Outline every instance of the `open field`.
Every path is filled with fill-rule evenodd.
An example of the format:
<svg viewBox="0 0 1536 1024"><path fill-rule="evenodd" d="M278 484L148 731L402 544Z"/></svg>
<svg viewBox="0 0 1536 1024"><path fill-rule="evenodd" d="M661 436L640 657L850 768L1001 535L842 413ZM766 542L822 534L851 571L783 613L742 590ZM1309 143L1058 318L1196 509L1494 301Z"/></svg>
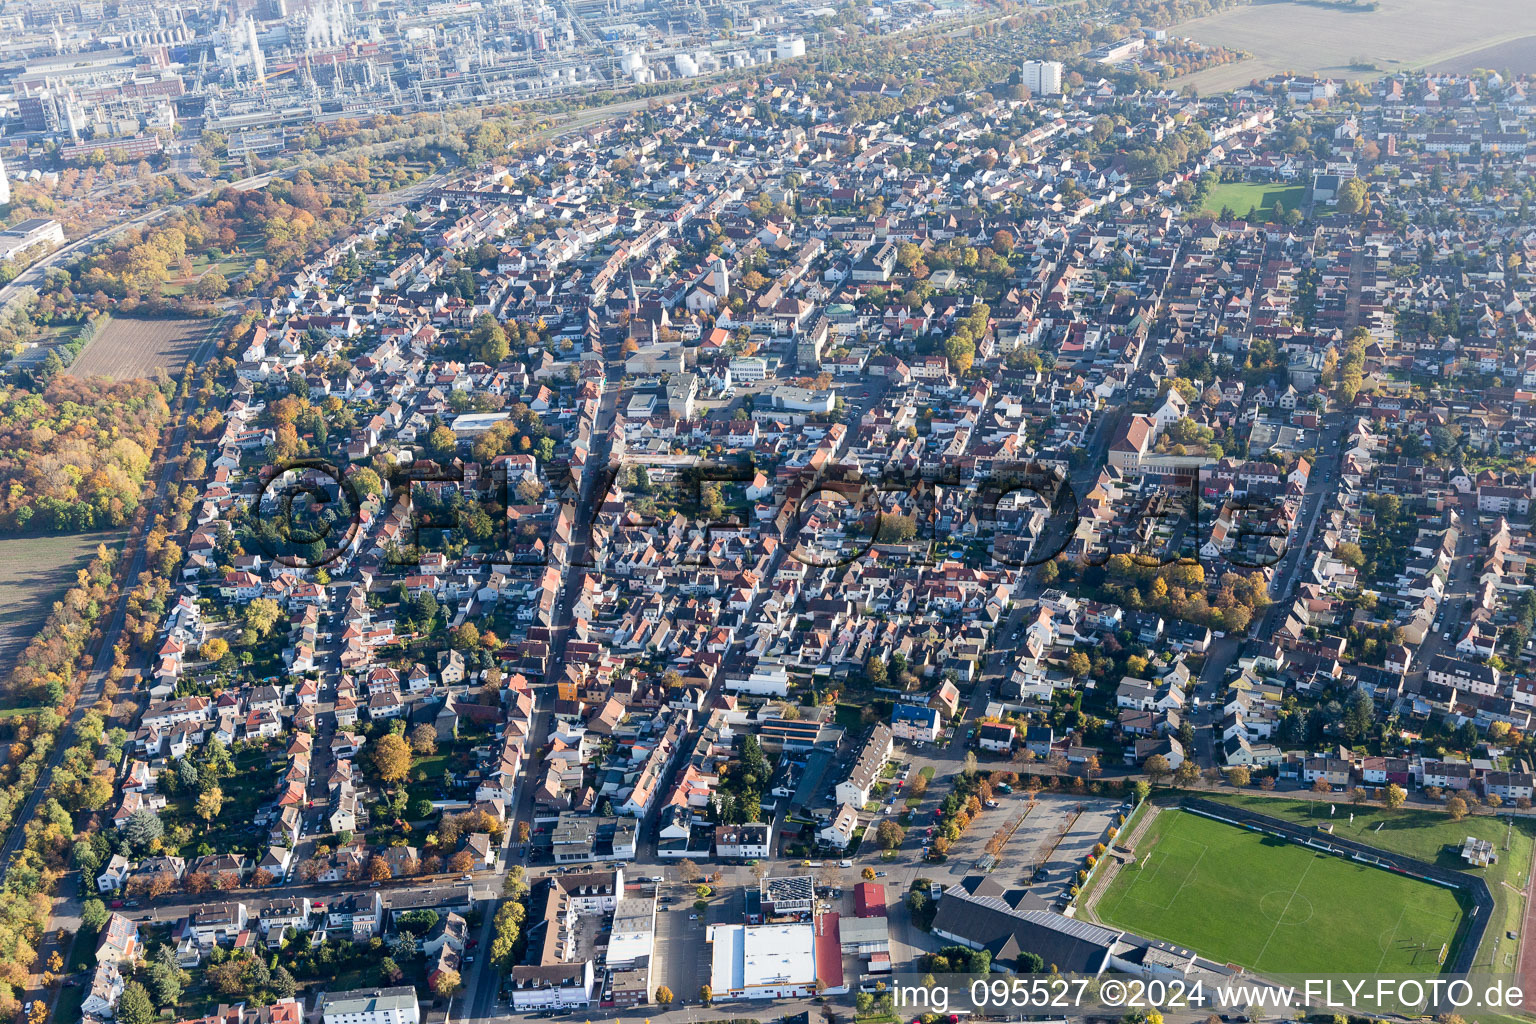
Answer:
<svg viewBox="0 0 1536 1024"><path fill-rule="evenodd" d="M87 565L98 544L104 542L115 544L121 538L115 533L86 533L61 536L17 537L0 539L0 675L9 673L17 655L41 625L52 606L74 582L76 571Z"/></svg>
<svg viewBox="0 0 1536 1024"><path fill-rule="evenodd" d="M1223 183L1212 188L1205 200L1202 211L1215 217L1224 208L1229 209L1239 218L1246 217L1249 211L1256 209L1260 218L1267 218L1273 214L1276 202L1282 203L1286 209L1295 209L1304 203L1306 196L1306 186L1294 185L1243 183Z"/></svg>
<svg viewBox="0 0 1536 1024"><path fill-rule="evenodd" d="M1138 864L1123 867L1097 906L1101 919L1144 935L1180 944L1212 959L1271 973L1317 972L1422 975L1436 973L1463 916L1455 894L1443 888L1171 808L1155 818L1137 846Z"/></svg>
<svg viewBox="0 0 1536 1024"><path fill-rule="evenodd" d="M212 319L134 319L117 315L98 336L88 343L68 372L75 377L104 376L120 380L153 376L157 368L163 367L174 376L220 321Z"/></svg>
<svg viewBox="0 0 1536 1024"><path fill-rule="evenodd" d="M1433 70L1454 73L1469 73L1478 69L1509 70L1516 74L1536 70L1536 35L1531 35L1487 47L1435 64Z"/></svg>
<svg viewBox="0 0 1536 1024"><path fill-rule="evenodd" d="M1379 0L1377 11L1295 2L1281 2L1239 7L1173 26L1172 32L1201 42L1247 51L1253 58L1199 72L1177 81L1206 93L1226 90L1278 72L1313 73L1345 80L1370 79L1379 74L1426 68L1451 68L1460 57L1536 34L1536 6L1525 0ZM1376 67L1376 71L1352 67L1358 61Z"/></svg>

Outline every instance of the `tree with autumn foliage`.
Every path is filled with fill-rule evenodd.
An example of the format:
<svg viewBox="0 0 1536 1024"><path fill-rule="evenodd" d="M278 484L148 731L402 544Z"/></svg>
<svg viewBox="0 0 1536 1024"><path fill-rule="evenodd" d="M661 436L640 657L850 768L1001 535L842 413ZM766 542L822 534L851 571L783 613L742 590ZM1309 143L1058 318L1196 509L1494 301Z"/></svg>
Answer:
<svg viewBox="0 0 1536 1024"><path fill-rule="evenodd" d="M368 759L377 777L387 783L400 783L408 777L412 761L411 747L399 734L390 732L373 741L369 746Z"/></svg>

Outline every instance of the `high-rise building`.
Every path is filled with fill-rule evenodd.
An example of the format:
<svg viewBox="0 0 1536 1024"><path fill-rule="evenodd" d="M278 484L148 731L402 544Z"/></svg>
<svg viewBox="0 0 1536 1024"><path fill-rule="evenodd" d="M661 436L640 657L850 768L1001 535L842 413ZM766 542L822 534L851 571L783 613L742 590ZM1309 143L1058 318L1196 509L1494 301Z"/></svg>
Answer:
<svg viewBox="0 0 1536 1024"><path fill-rule="evenodd" d="M3 160L0 160L0 205L5 205L10 203L11 199L11 193L8 179L4 170Z"/></svg>
<svg viewBox="0 0 1536 1024"><path fill-rule="evenodd" d="M1053 61L1026 61L1021 68L1021 83L1033 95L1039 96L1060 94L1063 66L1061 62Z"/></svg>

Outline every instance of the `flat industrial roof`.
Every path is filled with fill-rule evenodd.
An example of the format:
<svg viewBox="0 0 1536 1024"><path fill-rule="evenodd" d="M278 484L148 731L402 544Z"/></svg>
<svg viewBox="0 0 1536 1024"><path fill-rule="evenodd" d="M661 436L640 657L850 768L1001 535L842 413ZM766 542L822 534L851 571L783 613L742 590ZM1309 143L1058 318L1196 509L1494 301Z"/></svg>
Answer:
<svg viewBox="0 0 1536 1024"><path fill-rule="evenodd" d="M766 986L814 985L816 974L814 927L810 924L770 925L714 925L709 930L712 953L711 986L717 993L736 991Z"/></svg>
<svg viewBox="0 0 1536 1024"><path fill-rule="evenodd" d="M708 935L712 947L711 986L715 993L740 992L743 988L743 954L745 939L745 925L714 925L709 928Z"/></svg>
<svg viewBox="0 0 1536 1024"><path fill-rule="evenodd" d="M743 977L746 987L770 985L813 984L816 977L814 950L814 927L809 924L745 926Z"/></svg>
<svg viewBox="0 0 1536 1024"><path fill-rule="evenodd" d="M607 952L607 962L611 965L632 964L653 954L655 903L652 898L626 898L618 901L613 917L609 944Z"/></svg>

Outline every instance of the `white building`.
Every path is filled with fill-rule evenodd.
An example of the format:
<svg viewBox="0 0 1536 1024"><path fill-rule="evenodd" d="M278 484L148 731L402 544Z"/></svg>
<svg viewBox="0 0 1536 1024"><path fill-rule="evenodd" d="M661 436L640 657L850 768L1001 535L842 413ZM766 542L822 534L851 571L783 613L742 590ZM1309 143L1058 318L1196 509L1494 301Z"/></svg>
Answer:
<svg viewBox="0 0 1536 1024"><path fill-rule="evenodd" d="M763 696L784 697L788 695L788 678L787 671L783 663L775 660L765 659L756 664L748 675L744 677L734 674L725 677L722 686L727 691Z"/></svg>
<svg viewBox="0 0 1536 1024"><path fill-rule="evenodd" d="M759 382L767 378L767 363L763 358L754 356L743 356L730 359L729 367L730 372L734 380L745 383Z"/></svg>
<svg viewBox="0 0 1536 1024"><path fill-rule="evenodd" d="M29 249L40 246L59 245L66 241L62 226L55 220L39 218L33 218L22 221L10 228L0 232L0 259L9 259Z"/></svg>
<svg viewBox="0 0 1536 1024"><path fill-rule="evenodd" d="M323 1024L420 1024L419 1006L414 988L409 985L389 988L328 993L321 999L320 1008Z"/></svg>
<svg viewBox="0 0 1536 1024"><path fill-rule="evenodd" d="M721 825L716 828L715 839L717 856L724 859L767 859L771 853L770 837L771 833L770 826L763 823L750 823L739 825Z"/></svg>
<svg viewBox="0 0 1536 1024"><path fill-rule="evenodd" d="M785 60L792 59L805 56L806 50L804 38L797 36L778 37L776 41L776 59Z"/></svg>
<svg viewBox="0 0 1536 1024"><path fill-rule="evenodd" d="M712 945L711 988L715 999L751 999L804 998L815 994L816 978L814 926L808 923L780 925L714 925L707 930L707 939Z"/></svg>
<svg viewBox="0 0 1536 1024"><path fill-rule="evenodd" d="M1055 61L1028 61L1021 66L1021 83L1033 96L1056 95L1061 93L1063 63Z"/></svg>
<svg viewBox="0 0 1536 1024"><path fill-rule="evenodd" d="M449 426L459 438L478 436L488 432L497 424L508 419L510 414L506 412L491 412L487 413L463 413L454 418Z"/></svg>
<svg viewBox="0 0 1536 1024"><path fill-rule="evenodd" d="M107 1019L112 1017L124 988L124 982L116 963L104 963L97 966L92 974L88 989L81 1009L83 1013L98 1019Z"/></svg>
<svg viewBox="0 0 1536 1024"><path fill-rule="evenodd" d="M770 396L773 408L799 412L825 414L833 411L836 394L832 389L821 390L803 388L786 384L773 388Z"/></svg>
<svg viewBox="0 0 1536 1024"><path fill-rule="evenodd" d="M626 373L639 375L683 372L685 364L683 347L676 343L658 343L642 348L630 356L626 361Z"/></svg>

